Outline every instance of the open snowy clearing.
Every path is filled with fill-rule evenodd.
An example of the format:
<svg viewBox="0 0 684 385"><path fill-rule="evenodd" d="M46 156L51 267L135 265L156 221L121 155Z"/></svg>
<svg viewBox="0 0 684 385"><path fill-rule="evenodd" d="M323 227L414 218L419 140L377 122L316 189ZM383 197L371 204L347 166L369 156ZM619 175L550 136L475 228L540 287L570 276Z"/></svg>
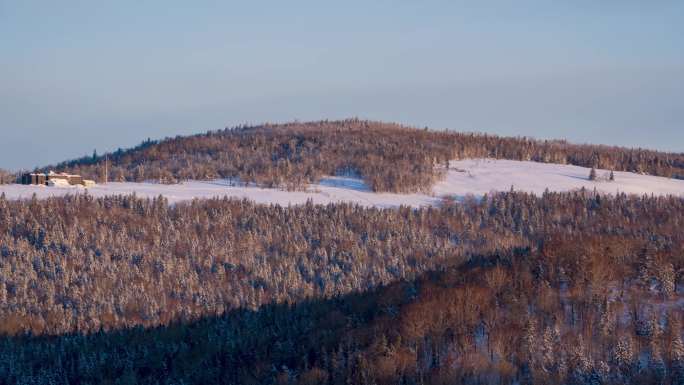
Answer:
<svg viewBox="0 0 684 385"><path fill-rule="evenodd" d="M615 181L608 181L609 170L597 170L599 181L588 181L589 169L577 166L520 161L481 159L452 161L444 179L435 185L432 194L409 194L375 193L369 190L361 179L338 176L325 178L305 191L290 191L233 184L228 180L205 181L190 181L174 185L165 185L153 183L109 183L88 188L87 193L97 197L111 195L135 193L138 197L155 197L162 194L172 203L199 198L223 197L246 198L258 203L288 205L304 204L309 198L317 204L341 202L357 203L364 206L385 207L395 207L405 205L416 207L439 204L445 195L460 198L470 195L478 196L495 191L508 191L512 188L540 195L547 188L551 191L570 191L584 188L605 193L647 194L684 196L684 180L671 179L625 172L615 172ZM40 198L86 192L83 187L56 187L9 185L0 185L0 191L9 199L28 199L35 193Z"/></svg>
<svg viewBox="0 0 684 385"><path fill-rule="evenodd" d="M591 169L578 166L553 164L525 161L482 159L471 159L450 162L450 169L445 179L434 186L434 193L438 195L454 194L458 195L471 194L478 196L494 191L509 191L512 185L515 190L530 192L539 195L547 188L551 191L570 191L584 188L610 194L621 193L642 195L647 194L684 196L684 180L680 180L626 172L614 172L615 181L608 181L610 171L597 169L597 181L587 180Z"/></svg>

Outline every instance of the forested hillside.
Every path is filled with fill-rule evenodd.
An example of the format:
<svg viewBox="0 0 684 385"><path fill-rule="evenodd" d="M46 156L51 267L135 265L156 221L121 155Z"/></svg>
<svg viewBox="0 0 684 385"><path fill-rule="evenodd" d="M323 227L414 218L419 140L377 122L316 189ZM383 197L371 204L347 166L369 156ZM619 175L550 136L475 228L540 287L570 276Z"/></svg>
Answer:
<svg viewBox="0 0 684 385"><path fill-rule="evenodd" d="M293 305L266 305L257 311L241 310L189 324L179 324L148 330L140 328L87 335L70 335L53 338L37 337L0 338L0 374L7 383L29 383L33 380L58 384L89 383L165 384L184 383L211 384L481 384L535 383L552 384L681 384L684 379L684 346L681 339L682 309L642 289L631 290L627 304L603 298L603 294L582 294L561 288L565 280L582 279L573 271L559 278L548 272L540 276L539 270L555 262L539 264L539 257L524 250L516 254L485 256L473 264L442 273L426 275L415 281L402 281L369 293L352 294L329 300L309 300ZM528 307L540 309L534 313L527 312ZM570 246L562 240L558 245Z"/></svg>
<svg viewBox="0 0 684 385"><path fill-rule="evenodd" d="M350 172L360 174L374 191L408 192L427 191L440 176L440 166L452 159L483 157L568 164L623 171L642 172L660 176L684 178L684 155L607 146L577 145L561 141L541 141L524 138L514 138L410 128L394 124L351 119L340 121L327 121L239 127L186 137L179 137L156 141L149 140L130 150L120 150L106 156L110 160L109 177L115 181L133 181L154 180L169 183L192 179L236 178L244 182L253 182L263 186L301 189L323 176ZM103 180L105 169L105 156L94 155L43 168L62 170L81 174L88 178Z"/></svg>
<svg viewBox="0 0 684 385"><path fill-rule="evenodd" d="M140 384L478 384L684 384L684 347L682 343L684 300L684 199L673 196L606 195L583 190L535 195L512 191L446 201L436 207L383 209L349 204L278 206L225 198L170 202L166 198L142 199L132 195L94 197L86 193L58 198L11 200L0 194L0 384L66 384L117 383ZM233 178L266 186L299 189L327 174L360 174L374 191L430 191L450 159L486 157L570 164L675 177L684 176L684 155L609 147L425 130L358 120L244 127L144 143L134 149L107 154L111 180L175 182L186 179ZM104 174L104 157L97 155L49 167L98 179ZM0 171L0 182L12 177Z"/></svg>
<svg viewBox="0 0 684 385"><path fill-rule="evenodd" d="M580 192L545 194L539 197L518 193L504 193L462 203L446 202L440 209L369 209L348 205L277 207L232 200L208 200L170 206L162 199L142 200L131 197L92 198L87 196L31 201L0 201L0 326L7 337L0 339L0 383L97 383L117 379L123 383L337 384L568 383L680 383L684 380L684 350L681 339L684 296L684 200L675 198L608 196Z"/></svg>

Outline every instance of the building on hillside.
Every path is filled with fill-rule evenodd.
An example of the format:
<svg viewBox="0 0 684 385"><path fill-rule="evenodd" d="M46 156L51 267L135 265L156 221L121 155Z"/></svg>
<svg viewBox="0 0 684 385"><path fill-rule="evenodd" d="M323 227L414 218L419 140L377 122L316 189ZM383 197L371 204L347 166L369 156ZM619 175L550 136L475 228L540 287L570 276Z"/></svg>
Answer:
<svg viewBox="0 0 684 385"><path fill-rule="evenodd" d="M91 180L85 180L79 175L63 173L56 173L51 171L47 173L29 173L22 175L21 182L25 185L35 185L58 186L58 187L76 185L91 186L95 184L95 182Z"/></svg>

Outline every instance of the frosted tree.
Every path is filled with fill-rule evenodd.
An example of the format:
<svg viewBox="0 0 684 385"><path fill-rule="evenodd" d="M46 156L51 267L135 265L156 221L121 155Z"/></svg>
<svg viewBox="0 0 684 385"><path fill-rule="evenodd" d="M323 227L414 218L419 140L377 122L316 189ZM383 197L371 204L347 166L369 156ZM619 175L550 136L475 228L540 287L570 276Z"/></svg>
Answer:
<svg viewBox="0 0 684 385"><path fill-rule="evenodd" d="M597 178L597 174L596 169L592 167L590 171L588 179L591 181L595 181Z"/></svg>
<svg viewBox="0 0 684 385"><path fill-rule="evenodd" d="M649 328L651 332L650 331L650 336L651 340L655 343L663 333L663 328L660 321L660 315L658 311L654 310L651 315L649 322L650 324Z"/></svg>
<svg viewBox="0 0 684 385"><path fill-rule="evenodd" d="M662 383L667 374L667 369L659 348L657 344L653 343L651 346L651 353L649 359L648 365L648 369L652 378L654 383Z"/></svg>
<svg viewBox="0 0 684 385"><path fill-rule="evenodd" d="M554 370L556 365L557 357L554 347L559 346L560 342L560 335L556 327L547 327L544 333L543 338L541 349L542 349L542 364L545 371L550 372Z"/></svg>
<svg viewBox="0 0 684 385"><path fill-rule="evenodd" d="M680 336L676 335L673 339L671 345L671 367L672 373L671 375L673 384L684 385L684 344L683 344Z"/></svg>
<svg viewBox="0 0 684 385"><path fill-rule="evenodd" d="M665 297L670 298L674 295L675 291L675 280L676 280L674 267L673 264L667 264L661 267L657 272L660 289L661 294Z"/></svg>
<svg viewBox="0 0 684 385"><path fill-rule="evenodd" d="M589 382L592 371L592 363L589 356L588 358L583 339L581 335L579 335L575 344L570 349L570 353L572 365L572 370L570 374L572 382L581 384Z"/></svg>
<svg viewBox="0 0 684 385"><path fill-rule="evenodd" d="M596 384L598 385L607 383L609 381L610 373L610 367L606 362L602 360L598 360L594 365L592 372L589 379L589 384Z"/></svg>
<svg viewBox="0 0 684 385"><path fill-rule="evenodd" d="M604 336L610 336L613 332L615 327L616 319L615 315L615 311L611 304L606 301L606 304L602 308L598 324L600 333Z"/></svg>
<svg viewBox="0 0 684 385"><path fill-rule="evenodd" d="M10 172L6 170L2 169L0 169L0 185L3 184L7 184L12 183L16 181L17 177Z"/></svg>
<svg viewBox="0 0 684 385"><path fill-rule="evenodd" d="M615 346L612 351L611 358L612 363L617 367L621 374L625 375L629 375L632 371L634 360L634 352L632 342L630 336L624 336L618 340Z"/></svg>
<svg viewBox="0 0 684 385"><path fill-rule="evenodd" d="M522 344L523 352L526 362L527 360L530 364L533 362L535 353L537 349L537 327L536 322L533 318L529 318L525 326Z"/></svg>

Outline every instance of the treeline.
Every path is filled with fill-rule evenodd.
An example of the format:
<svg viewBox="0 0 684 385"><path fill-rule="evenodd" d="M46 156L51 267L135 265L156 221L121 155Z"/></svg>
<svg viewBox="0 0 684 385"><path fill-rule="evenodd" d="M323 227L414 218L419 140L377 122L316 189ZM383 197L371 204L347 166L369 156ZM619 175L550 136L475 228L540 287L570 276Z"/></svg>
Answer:
<svg viewBox="0 0 684 385"><path fill-rule="evenodd" d="M602 223L605 200L565 197L546 197L539 210L555 200L569 201L563 210L543 217L556 225L549 226L549 234L535 247L518 248L498 253L473 256L465 264L361 293L351 293L326 300L310 299L294 304L270 304L255 310L236 310L190 323L177 323L153 329L140 328L54 337L0 337L0 381L4 384L54 383L58 384L114 383L127 384L298 384L304 385L395 384L684 384L684 346L682 342L683 292L676 290L677 273L681 284L682 245L664 225L648 236L649 217L642 224L631 226L605 224L605 230L594 233L572 223L572 213L583 213L583 221ZM665 208L673 201L634 200L623 206L625 222L640 222L634 207ZM494 210L489 203L469 210ZM569 232L551 229L565 223ZM499 197L493 201L503 205L507 198ZM641 233L637 238L618 236Z"/></svg>
<svg viewBox="0 0 684 385"><path fill-rule="evenodd" d="M109 162L109 179L116 181L137 181L152 180L168 183L191 179L233 178L263 186L300 189L326 175L351 172L360 174L374 191L408 192L427 191L440 178L444 165L451 159L485 157L567 164L623 171L640 172L667 177L684 178L684 155L621 147L570 144L564 141L547 141L445 131L440 132L406 127L395 124L350 119L341 121L326 121L238 127L185 137L170 138L159 141L147 140L137 147L129 150L119 150L106 156ZM78 173L95 180L103 180L105 172L105 156L94 155L44 168Z"/></svg>

